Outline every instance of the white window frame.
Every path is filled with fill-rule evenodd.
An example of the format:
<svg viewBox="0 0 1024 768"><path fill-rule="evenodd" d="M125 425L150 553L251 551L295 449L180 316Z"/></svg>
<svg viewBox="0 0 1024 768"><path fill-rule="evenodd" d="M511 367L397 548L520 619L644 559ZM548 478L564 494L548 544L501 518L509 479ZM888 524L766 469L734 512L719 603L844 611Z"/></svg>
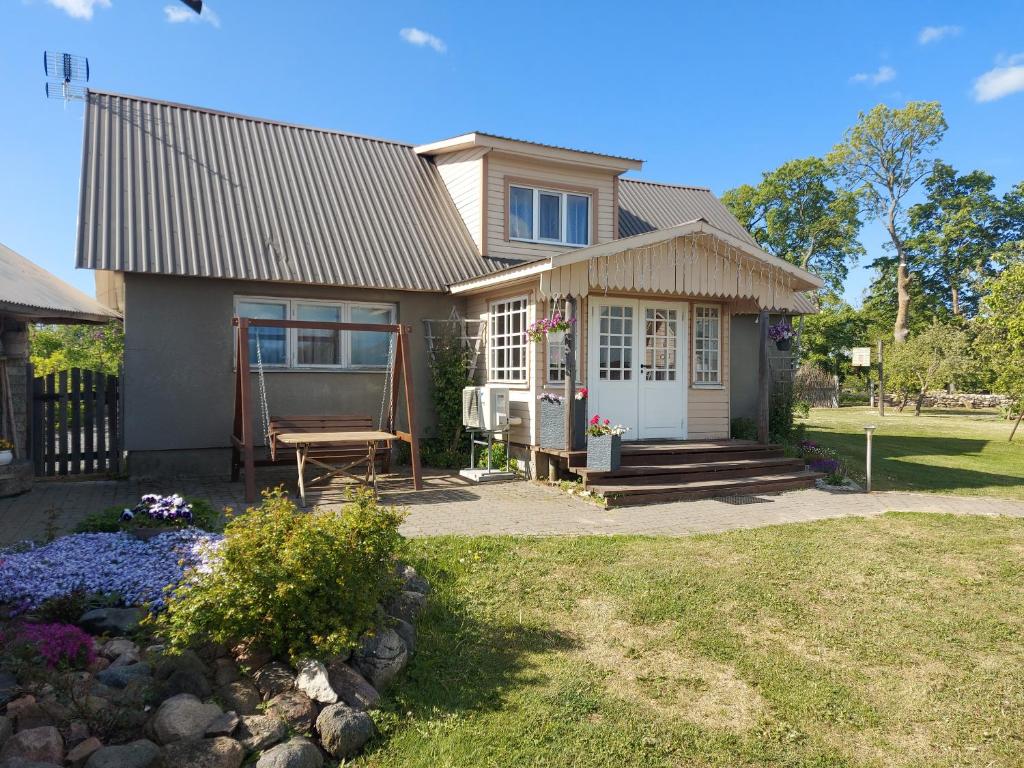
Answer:
<svg viewBox="0 0 1024 768"><path fill-rule="evenodd" d="M509 241L562 245L568 247L582 248L591 245L591 240L593 216L593 195L587 192L539 187L516 183L509 183L506 205L509 221L511 222L511 189L517 189L531 191L533 195L532 237L514 237L509 233ZM542 193L560 197L560 237L556 239L539 237L540 217L540 197ZM568 196L584 197L587 201L586 243L572 243L567 241L568 207ZM511 223L508 226L511 232Z"/></svg>
<svg viewBox="0 0 1024 768"><path fill-rule="evenodd" d="M285 307L285 319L290 318L291 312L289 300L279 298L251 296L235 296L234 307L234 315L239 316L239 303L261 304ZM291 336L285 328L285 361L281 363L273 363L263 362L263 368L273 370L287 370L290 366L292 349ZM233 345L236 366L238 352L237 329L235 329L236 340ZM257 363L255 356L251 355L250 365L254 367ZM255 333L256 329L250 328L250 337Z"/></svg>
<svg viewBox="0 0 1024 768"><path fill-rule="evenodd" d="M545 353L545 379L548 385L565 385L564 365L560 362L563 358L562 347L564 333L560 332L556 334L550 333L546 336ZM580 384L582 380L582 373L580 369L580 344L581 334L578 326L575 330L576 343L574 351L576 362L576 384ZM565 314L565 304L564 300L550 300L547 305L548 318L557 310ZM558 378L552 377L552 360L555 356L560 361L558 367L560 374ZM558 345L554 353L552 349L554 344ZM581 322L577 316L577 325Z"/></svg>
<svg viewBox="0 0 1024 768"><path fill-rule="evenodd" d="M529 320L529 297L525 295L495 299L489 302L488 307L487 342L486 346L488 383L507 385L523 385L528 384L530 355L530 346L526 331ZM496 378L497 370L508 372L520 371L519 367L504 366L496 370L495 361L495 354L498 350L494 343L496 338L495 327L495 319L498 314L512 315L513 311L509 309L499 313L496 308L503 305L510 307L516 302L522 302L522 310L514 310L516 312L522 311L522 330L521 337L518 343L522 345L521 366L521 377L511 378ZM505 333L500 336L510 341L514 339L513 333ZM510 350L514 348L512 342L502 349Z"/></svg>
<svg viewBox="0 0 1024 768"><path fill-rule="evenodd" d="M692 366L693 386L698 388L702 387L717 388L722 386L722 309L719 305L709 304L695 304L693 315L693 357ZM698 340L697 327L698 323L705 323L713 318L701 318L702 311L713 311L717 330L715 338L716 343L715 347L708 346L698 349ZM708 367L700 364L700 358L702 354L710 359L709 352L716 352L717 366L713 372L714 379L707 379L701 380L697 377L710 373L700 369ZM706 342L708 337L706 332L702 341Z"/></svg>
<svg viewBox="0 0 1024 768"><path fill-rule="evenodd" d="M263 364L267 370L382 372L386 370L388 364L378 365L352 365L351 360L351 335L353 331L340 331L339 348L339 364L303 364L298 362L298 329L288 328L285 337L285 364ZM234 298L234 314L238 315L240 303L271 304L277 306L286 305L286 319L291 320L298 320L298 305L322 305L340 308L340 322L351 322L351 310L354 306L388 310L389 314L388 324L396 324L398 304L384 302L338 301L315 299L237 295ZM256 361L252 359L249 365L255 365ZM237 342L235 346L237 357Z"/></svg>

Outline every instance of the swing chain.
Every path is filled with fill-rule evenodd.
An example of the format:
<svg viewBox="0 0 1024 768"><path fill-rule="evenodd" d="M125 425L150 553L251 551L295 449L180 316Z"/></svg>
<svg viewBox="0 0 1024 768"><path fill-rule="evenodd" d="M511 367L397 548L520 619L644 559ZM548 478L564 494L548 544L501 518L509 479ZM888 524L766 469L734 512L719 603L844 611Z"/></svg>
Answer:
<svg viewBox="0 0 1024 768"><path fill-rule="evenodd" d="M385 413L390 417L393 393L392 389L395 349L395 338L397 334L393 332L389 334L389 344L387 358L387 365L385 373L384 389L382 393L382 397L378 424L381 431L393 431L394 425L390 423L385 423Z"/></svg>
<svg viewBox="0 0 1024 768"><path fill-rule="evenodd" d="M259 331L258 326L255 330L255 340L257 369L259 378L259 384L261 404L261 417L263 430L263 434L265 442L269 442L269 410L265 382L264 368L262 358Z"/></svg>

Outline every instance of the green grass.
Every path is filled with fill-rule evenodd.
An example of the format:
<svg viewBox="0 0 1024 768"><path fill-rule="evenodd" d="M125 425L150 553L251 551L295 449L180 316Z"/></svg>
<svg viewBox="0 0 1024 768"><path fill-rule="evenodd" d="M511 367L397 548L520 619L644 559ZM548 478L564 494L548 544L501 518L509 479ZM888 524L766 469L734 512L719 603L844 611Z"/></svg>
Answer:
<svg viewBox="0 0 1024 768"><path fill-rule="evenodd" d="M355 764L383 768L466 766L657 766L1020 766L1024 753L1024 520L903 514L864 519L854 518L687 538L599 537L525 539L448 537L414 542L414 560L436 588L420 624L419 649L404 679L388 695L387 709L375 715L384 735Z"/></svg>
<svg viewBox="0 0 1024 768"><path fill-rule="evenodd" d="M807 437L837 450L859 479L864 476L865 424L877 424L873 442L873 488L877 490L925 491L962 495L988 495L1024 500L1024 434L1019 434L1014 443L1006 442L1013 424L992 411L957 411L925 409L919 417L912 416L912 405L902 415L890 407L884 420L876 412L861 405L836 409L813 409L806 421Z"/></svg>

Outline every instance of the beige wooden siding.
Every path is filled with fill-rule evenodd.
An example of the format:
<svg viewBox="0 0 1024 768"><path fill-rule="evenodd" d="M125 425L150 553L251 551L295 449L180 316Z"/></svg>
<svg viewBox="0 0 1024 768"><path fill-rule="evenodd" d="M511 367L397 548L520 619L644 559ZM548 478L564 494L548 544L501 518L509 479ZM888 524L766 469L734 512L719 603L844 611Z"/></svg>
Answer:
<svg viewBox="0 0 1024 768"><path fill-rule="evenodd" d="M731 318L728 305L716 305L721 307L721 326L720 330L721 346L719 359L721 367L721 385L717 387L709 387L688 385L688 439L701 440L729 438L730 434L730 348ZM690 359L688 365L691 381L694 367L693 352L693 324L696 306L705 302L690 302L690 326L688 333ZM756 375L756 360L751 360L751 366L744 375Z"/></svg>
<svg viewBox="0 0 1024 768"><path fill-rule="evenodd" d="M527 184L531 182L554 189L564 188L568 189L593 190L597 197L592 215L596 215L595 227L597 244L614 239L614 173L525 159L494 151L487 156L487 255L492 257L527 258L538 258L573 249L565 246L508 241L506 230L506 179L515 179L520 183Z"/></svg>
<svg viewBox="0 0 1024 768"><path fill-rule="evenodd" d="M510 416L519 418L521 423L512 427L509 433L509 442L533 446L536 442L535 418L536 410L537 382L543 381L544 371L543 345L528 341L527 383L523 384L507 385L496 381L495 386L508 386L510 395ZM526 295L528 300L527 313L527 324L532 323L538 317L535 304L537 293L535 280L529 284L516 287L506 287L490 293L469 297L467 304L467 317L485 320L485 329L489 330L489 308L492 301ZM484 364L477 378L477 384L483 385L488 383L489 350L485 338Z"/></svg>
<svg viewBox="0 0 1024 768"><path fill-rule="evenodd" d="M488 151L484 148L474 148L467 150L435 157L434 162L460 215L465 223L479 251L483 254L484 240L484 223L482 211L483 176L485 164L483 158Z"/></svg>

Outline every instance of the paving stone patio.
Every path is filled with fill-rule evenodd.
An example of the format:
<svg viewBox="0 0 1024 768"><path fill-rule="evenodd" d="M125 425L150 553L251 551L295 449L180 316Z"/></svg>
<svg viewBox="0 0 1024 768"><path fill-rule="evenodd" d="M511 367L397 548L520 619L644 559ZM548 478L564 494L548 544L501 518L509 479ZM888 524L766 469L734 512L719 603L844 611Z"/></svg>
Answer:
<svg viewBox="0 0 1024 768"><path fill-rule="evenodd" d="M407 477L391 476L381 482L381 496L386 503L407 507L409 514L402 530L408 536L459 534L569 535L576 534L650 534L683 535L856 515L875 515L890 511L907 511L1024 516L1024 502L984 497L960 497L892 492L868 494L809 489L774 495L733 497L608 510L540 483L521 481L475 485L451 473L428 470L423 491L413 492ZM40 541L71 531L84 516L108 507L132 505L146 492L177 492L210 500L215 506L245 510L241 484L214 478L186 478L158 483L136 480L38 480L30 494L0 500L0 547L28 539ZM308 492L309 505L334 505L344 502L344 484L336 483ZM260 485L294 484L292 473L276 469L260 472Z"/></svg>

